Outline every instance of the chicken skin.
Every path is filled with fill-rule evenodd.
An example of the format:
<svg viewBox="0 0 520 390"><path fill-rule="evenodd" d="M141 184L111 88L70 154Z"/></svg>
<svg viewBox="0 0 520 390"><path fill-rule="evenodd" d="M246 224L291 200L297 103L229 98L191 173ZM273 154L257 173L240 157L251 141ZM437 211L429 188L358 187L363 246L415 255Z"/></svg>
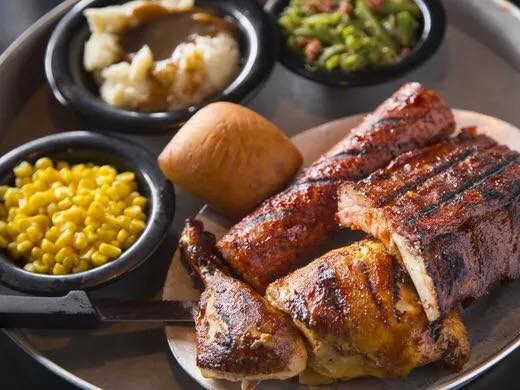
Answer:
<svg viewBox="0 0 520 390"><path fill-rule="evenodd" d="M182 233L180 243L182 257L198 275L204 284L205 289L200 298L198 312L195 319L197 340L197 364L204 377L246 382L273 379L286 379L297 375L306 368L307 352L302 338L288 316L272 306L261 296L246 284L232 277L223 264L215 245L215 237L204 230L202 223L194 220L188 220Z"/></svg>
<svg viewBox="0 0 520 390"><path fill-rule="evenodd" d="M395 260L390 256L381 242L374 239L367 239L346 247L331 251L306 266L274 282L267 287L266 296L270 303L290 315L296 325L306 337L309 351L308 369L300 378L301 383L314 384L326 383L336 379L351 379L356 377L371 376L384 378L405 376L414 368L439 360L454 368L459 368L467 361L470 348L465 328L456 310L451 311L445 318L430 324L411 281L406 273L401 270Z"/></svg>

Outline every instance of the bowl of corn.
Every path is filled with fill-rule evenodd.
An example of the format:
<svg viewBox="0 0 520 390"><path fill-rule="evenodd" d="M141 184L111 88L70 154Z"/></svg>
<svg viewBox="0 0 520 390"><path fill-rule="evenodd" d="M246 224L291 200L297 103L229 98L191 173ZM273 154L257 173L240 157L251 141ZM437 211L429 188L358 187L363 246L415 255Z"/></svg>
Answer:
<svg viewBox="0 0 520 390"><path fill-rule="evenodd" d="M44 137L18 147L0 158L0 282L18 290L44 294L57 294L76 289L88 289L114 280L141 265L157 248L164 238L173 219L174 209L174 194L172 186L163 176L156 163L156 158L143 148L126 140L85 131L73 131Z"/></svg>

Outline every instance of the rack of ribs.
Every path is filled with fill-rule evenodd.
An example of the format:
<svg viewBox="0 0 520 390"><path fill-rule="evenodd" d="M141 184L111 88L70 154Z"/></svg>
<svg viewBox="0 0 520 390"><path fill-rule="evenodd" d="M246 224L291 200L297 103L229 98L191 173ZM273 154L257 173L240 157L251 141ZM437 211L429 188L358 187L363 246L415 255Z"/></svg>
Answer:
<svg viewBox="0 0 520 390"><path fill-rule="evenodd" d="M411 277L430 321L436 320L462 301L481 296L495 283L505 278L517 278L520 273L520 155L484 135L477 135L475 129L467 129L457 136L441 143L401 155L387 167L377 171L361 181L345 183L340 187L337 219L341 226L366 231L382 241L391 253L399 258Z"/></svg>
<svg viewBox="0 0 520 390"><path fill-rule="evenodd" d="M235 272L262 293L268 284L297 267L301 255L325 241L329 235L337 229L335 218L338 185L348 180L358 180L383 167L400 154L447 138L454 131L455 123L451 110L437 94L417 83L409 83L404 85L371 114L366 116L361 124L350 132L346 137L310 166L302 171L287 189L263 202L256 210L233 227L217 244L225 260Z"/></svg>

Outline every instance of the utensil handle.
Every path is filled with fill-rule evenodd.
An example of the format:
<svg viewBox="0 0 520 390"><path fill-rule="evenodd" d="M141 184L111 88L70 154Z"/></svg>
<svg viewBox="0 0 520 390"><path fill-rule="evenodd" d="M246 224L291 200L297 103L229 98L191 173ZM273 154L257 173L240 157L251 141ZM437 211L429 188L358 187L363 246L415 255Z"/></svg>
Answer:
<svg viewBox="0 0 520 390"><path fill-rule="evenodd" d="M9 328L13 327L22 328L40 328L61 327L80 328L95 327L101 323L99 316L86 292L82 291L71 291L67 295L60 297L40 297L30 296L0 295L0 327Z"/></svg>

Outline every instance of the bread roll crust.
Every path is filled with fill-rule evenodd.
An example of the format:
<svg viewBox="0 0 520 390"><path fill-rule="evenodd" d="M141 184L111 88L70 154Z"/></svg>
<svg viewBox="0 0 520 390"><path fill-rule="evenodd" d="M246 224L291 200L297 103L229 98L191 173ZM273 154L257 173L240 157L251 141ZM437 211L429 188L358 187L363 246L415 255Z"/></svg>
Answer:
<svg viewBox="0 0 520 390"><path fill-rule="evenodd" d="M220 102L208 105L193 116L171 140L159 157L159 164L165 175L181 187L199 197L216 209L234 217L239 217L248 213L265 199L285 186L298 170L302 163L302 157L299 151L283 133L273 124L252 110L232 103Z"/></svg>

